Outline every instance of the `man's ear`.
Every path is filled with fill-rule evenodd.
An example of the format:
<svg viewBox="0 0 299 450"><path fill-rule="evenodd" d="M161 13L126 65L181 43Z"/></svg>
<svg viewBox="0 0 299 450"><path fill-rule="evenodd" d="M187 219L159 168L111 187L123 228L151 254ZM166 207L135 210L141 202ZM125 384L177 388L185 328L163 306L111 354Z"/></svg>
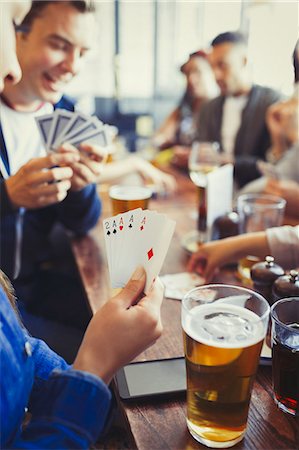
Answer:
<svg viewBox="0 0 299 450"><path fill-rule="evenodd" d="M16 34L16 43L18 44L26 40L27 40L28 34L28 33L23 32L19 32L17 33Z"/></svg>

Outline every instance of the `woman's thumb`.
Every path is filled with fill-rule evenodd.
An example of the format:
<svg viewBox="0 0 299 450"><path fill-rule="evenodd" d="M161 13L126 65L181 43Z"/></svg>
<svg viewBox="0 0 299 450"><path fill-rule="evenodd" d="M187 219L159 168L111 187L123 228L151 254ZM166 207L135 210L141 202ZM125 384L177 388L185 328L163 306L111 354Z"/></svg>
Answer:
<svg viewBox="0 0 299 450"><path fill-rule="evenodd" d="M142 266L138 266L135 270L130 279L126 285L123 289L117 296L121 298L127 307L128 307L136 303L143 291L145 286L146 278L146 274L144 269Z"/></svg>

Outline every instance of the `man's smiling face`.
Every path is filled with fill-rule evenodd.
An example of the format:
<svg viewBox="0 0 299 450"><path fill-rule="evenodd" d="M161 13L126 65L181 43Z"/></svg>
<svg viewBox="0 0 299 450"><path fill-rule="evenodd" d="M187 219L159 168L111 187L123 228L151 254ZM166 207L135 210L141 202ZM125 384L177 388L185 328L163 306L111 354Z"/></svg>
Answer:
<svg viewBox="0 0 299 450"><path fill-rule="evenodd" d="M66 85L80 70L84 56L91 46L93 42L94 18L92 13L82 13L66 2L57 2L49 4L43 8L39 16L35 18L28 33L23 33L17 37L17 52L23 75L21 82L23 94L29 102L40 100L55 103L60 99Z"/></svg>

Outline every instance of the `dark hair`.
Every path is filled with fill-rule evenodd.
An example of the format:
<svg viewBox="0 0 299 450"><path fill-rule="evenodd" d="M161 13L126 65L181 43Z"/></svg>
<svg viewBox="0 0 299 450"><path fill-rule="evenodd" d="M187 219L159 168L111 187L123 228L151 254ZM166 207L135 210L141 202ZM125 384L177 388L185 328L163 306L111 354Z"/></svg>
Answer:
<svg viewBox="0 0 299 450"><path fill-rule="evenodd" d="M221 44L226 43L238 44L247 45L247 40L245 36L242 33L238 32L226 32L220 34L213 39L210 46L214 47Z"/></svg>
<svg viewBox="0 0 299 450"><path fill-rule="evenodd" d="M299 82L299 60L298 56L299 48L299 38L295 46L293 54L293 62L295 83Z"/></svg>
<svg viewBox="0 0 299 450"><path fill-rule="evenodd" d="M32 25L35 19L40 16L45 7L51 4L64 3L68 4L82 13L91 13L95 12L95 3L91 0L64 0L60 1L54 0L33 0L32 5L29 11L23 20L20 26L22 30L23 29L28 31Z"/></svg>
<svg viewBox="0 0 299 450"><path fill-rule="evenodd" d="M206 52L202 50L198 50L190 54L188 59L180 68L180 70L183 74L187 65L190 61L192 59L196 57L206 59L207 61L207 54Z"/></svg>

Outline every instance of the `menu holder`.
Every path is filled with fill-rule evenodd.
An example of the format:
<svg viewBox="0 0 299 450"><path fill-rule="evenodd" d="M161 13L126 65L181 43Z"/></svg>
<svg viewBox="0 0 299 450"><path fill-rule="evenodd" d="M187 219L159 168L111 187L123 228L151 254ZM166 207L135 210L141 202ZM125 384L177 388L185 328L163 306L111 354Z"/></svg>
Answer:
<svg viewBox="0 0 299 450"><path fill-rule="evenodd" d="M216 218L229 212L232 210L233 192L233 164L227 164L220 167L207 174L207 226L210 230Z"/></svg>

